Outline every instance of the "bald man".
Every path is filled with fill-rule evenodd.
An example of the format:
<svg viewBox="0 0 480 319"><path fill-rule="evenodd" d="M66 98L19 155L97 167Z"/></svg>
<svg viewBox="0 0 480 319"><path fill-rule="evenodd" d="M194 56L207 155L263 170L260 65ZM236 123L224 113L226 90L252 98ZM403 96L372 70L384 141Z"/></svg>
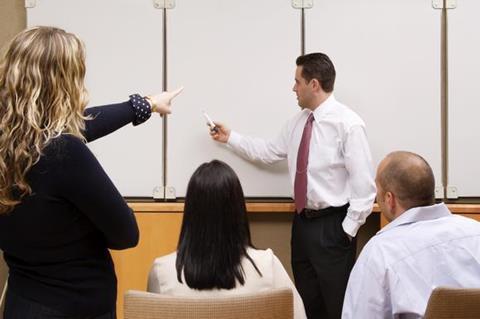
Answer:
<svg viewBox="0 0 480 319"><path fill-rule="evenodd" d="M383 214L391 222L367 243L357 261L350 275L344 302L342 318L410 318L423 318L429 296L436 286L459 287L480 287L480 223L471 219L453 215L443 203L435 205L434 190L434 177L431 167L420 155L402 151L389 154L379 165L376 178L377 200Z"/></svg>

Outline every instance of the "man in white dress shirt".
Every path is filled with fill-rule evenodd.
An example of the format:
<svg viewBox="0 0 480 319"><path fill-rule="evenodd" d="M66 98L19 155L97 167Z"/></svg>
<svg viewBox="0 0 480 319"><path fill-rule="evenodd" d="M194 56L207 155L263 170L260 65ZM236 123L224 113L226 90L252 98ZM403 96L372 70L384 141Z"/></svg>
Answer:
<svg viewBox="0 0 480 319"><path fill-rule="evenodd" d="M423 318L428 299L433 289L438 286L455 287L480 287L480 223L468 218L453 215L443 203L435 205L434 190L434 177L431 168L423 158L416 154L408 152L395 152L388 155L379 165L376 179L377 189L377 201L384 215L391 223L378 232L365 246L352 271L348 284L343 311L343 318Z"/></svg>
<svg viewBox="0 0 480 319"><path fill-rule="evenodd" d="M211 132L213 139L227 144L236 152L247 159L270 163L287 159L294 194L297 213L294 218L292 229L292 266L296 286L303 300L308 318L326 318L337 319L341 317L342 305L349 274L354 264L355 252L355 237L359 228L370 214L375 196L375 189L371 156L365 132L365 125L361 118L349 108L336 100L333 94L335 71L333 64L324 53L312 53L297 58L294 91L297 95L298 103L302 110L285 125L277 138L271 141L243 136L218 123L217 130Z"/></svg>

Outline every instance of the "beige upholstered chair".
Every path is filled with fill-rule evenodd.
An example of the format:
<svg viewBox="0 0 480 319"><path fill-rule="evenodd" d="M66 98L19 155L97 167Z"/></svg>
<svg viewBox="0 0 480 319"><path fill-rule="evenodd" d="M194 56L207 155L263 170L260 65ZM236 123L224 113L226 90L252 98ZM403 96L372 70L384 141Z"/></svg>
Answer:
<svg viewBox="0 0 480 319"><path fill-rule="evenodd" d="M445 319L449 318L462 319L476 319L480 318L480 287L477 289L465 289L440 287L433 290L428 302L425 314L425 319Z"/></svg>
<svg viewBox="0 0 480 319"><path fill-rule="evenodd" d="M124 298L124 319L222 319L226 318L245 319L289 319L293 318L293 295L291 289L287 288L282 288L256 293L231 296L199 297L180 297L137 291L126 291Z"/></svg>

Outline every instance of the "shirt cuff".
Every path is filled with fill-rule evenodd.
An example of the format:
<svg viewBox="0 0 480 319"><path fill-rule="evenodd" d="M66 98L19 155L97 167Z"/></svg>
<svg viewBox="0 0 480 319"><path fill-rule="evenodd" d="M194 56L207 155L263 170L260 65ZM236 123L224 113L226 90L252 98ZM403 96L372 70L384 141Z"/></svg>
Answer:
<svg viewBox="0 0 480 319"><path fill-rule="evenodd" d="M143 97L138 94L133 94L129 96L130 100L130 102L134 111L135 117L132 123L133 123L134 126L141 124L149 119L151 115L151 108L149 102Z"/></svg>
<svg viewBox="0 0 480 319"><path fill-rule="evenodd" d="M238 147L241 141L242 137L241 135L232 130L230 133L229 140L228 138L227 145L229 146L233 148L234 148Z"/></svg>
<svg viewBox="0 0 480 319"><path fill-rule="evenodd" d="M358 231L361 226L359 223L351 219L347 214L342 223L343 230L349 235L353 237L355 237L356 236Z"/></svg>

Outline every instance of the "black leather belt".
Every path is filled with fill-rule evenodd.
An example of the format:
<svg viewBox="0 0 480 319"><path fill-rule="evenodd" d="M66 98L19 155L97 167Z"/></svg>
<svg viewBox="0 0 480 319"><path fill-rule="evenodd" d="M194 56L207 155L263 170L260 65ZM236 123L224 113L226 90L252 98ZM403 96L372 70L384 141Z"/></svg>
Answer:
<svg viewBox="0 0 480 319"><path fill-rule="evenodd" d="M348 202L345 206L335 207L331 206L323 209L317 210L307 209L303 209L300 215L302 215L309 219L314 218L316 218L335 213L346 213L349 206Z"/></svg>

